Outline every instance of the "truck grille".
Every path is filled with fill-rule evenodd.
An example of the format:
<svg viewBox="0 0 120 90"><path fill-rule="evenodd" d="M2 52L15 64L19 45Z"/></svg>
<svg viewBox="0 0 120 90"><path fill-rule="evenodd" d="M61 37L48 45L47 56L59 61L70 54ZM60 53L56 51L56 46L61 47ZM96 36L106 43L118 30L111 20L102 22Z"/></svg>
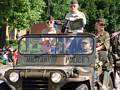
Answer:
<svg viewBox="0 0 120 90"><path fill-rule="evenodd" d="M48 78L23 78L22 83L22 90L48 90Z"/></svg>

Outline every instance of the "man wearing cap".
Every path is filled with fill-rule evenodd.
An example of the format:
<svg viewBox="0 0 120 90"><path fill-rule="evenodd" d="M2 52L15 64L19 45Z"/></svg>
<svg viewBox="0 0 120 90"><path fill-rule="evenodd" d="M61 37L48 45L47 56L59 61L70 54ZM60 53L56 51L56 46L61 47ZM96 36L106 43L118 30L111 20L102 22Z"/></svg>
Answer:
<svg viewBox="0 0 120 90"><path fill-rule="evenodd" d="M81 42L82 46L82 54L90 54L92 51L91 41L90 38L86 38L82 39L82 44Z"/></svg>
<svg viewBox="0 0 120 90"><path fill-rule="evenodd" d="M78 1L76 0L72 0L70 3L69 8L70 6L70 12L66 14L65 19L65 23L62 27L61 33L62 32L63 33L67 32L68 33L83 33L84 27L86 24L86 18L84 13L78 10L79 6ZM78 40L76 38L75 41L73 37L72 39L68 40L68 43L67 41L66 46L70 46L71 48L71 52L75 51L75 47L76 48L74 44L72 44L73 41L74 43ZM78 21L79 20L81 21ZM71 45L70 43L71 42Z"/></svg>
<svg viewBox="0 0 120 90"><path fill-rule="evenodd" d="M96 47L97 45L96 50L98 51L102 50L107 51L109 49L110 45L110 37L108 32L106 31L105 30L105 19L104 18L100 18L96 21L95 25L96 33L95 32L97 40Z"/></svg>
<svg viewBox="0 0 120 90"><path fill-rule="evenodd" d="M82 23L83 25L82 25L82 28L80 28L80 30L78 30L78 33L80 31L80 32L83 32L83 28L84 28L84 26L86 25L86 17L85 17L85 14L77 9L79 8L79 5L77 0L73 0L70 2L70 6L69 7L70 7L70 12L66 14L65 19L69 21L73 21L78 19L82 19ZM68 27L71 27L68 25ZM69 24L69 23L68 23ZM81 25L80 25L81 26Z"/></svg>
<svg viewBox="0 0 120 90"><path fill-rule="evenodd" d="M106 61L107 60L108 50L110 46L110 37L108 32L106 31L105 30L105 19L104 18L100 18L96 20L95 26L96 34L95 32L96 36L96 50L98 53L99 59L102 58L102 61Z"/></svg>

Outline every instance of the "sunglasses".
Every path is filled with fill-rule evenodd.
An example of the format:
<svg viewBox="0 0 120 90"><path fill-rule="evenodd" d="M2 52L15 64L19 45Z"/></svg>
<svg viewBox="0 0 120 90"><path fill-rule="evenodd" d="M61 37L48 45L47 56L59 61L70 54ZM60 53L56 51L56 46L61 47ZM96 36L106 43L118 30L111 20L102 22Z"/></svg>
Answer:
<svg viewBox="0 0 120 90"><path fill-rule="evenodd" d="M105 24L101 23L100 22L99 26L105 26Z"/></svg>
<svg viewBox="0 0 120 90"><path fill-rule="evenodd" d="M45 23L49 24L54 23L52 21L48 21Z"/></svg>
<svg viewBox="0 0 120 90"><path fill-rule="evenodd" d="M73 6L75 9L76 5L70 5L71 9Z"/></svg>

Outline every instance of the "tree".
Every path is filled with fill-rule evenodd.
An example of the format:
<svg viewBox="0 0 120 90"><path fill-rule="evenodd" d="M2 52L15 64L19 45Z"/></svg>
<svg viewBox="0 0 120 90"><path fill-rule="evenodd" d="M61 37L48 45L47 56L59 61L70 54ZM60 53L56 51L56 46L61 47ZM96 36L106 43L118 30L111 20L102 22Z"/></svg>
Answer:
<svg viewBox="0 0 120 90"><path fill-rule="evenodd" d="M0 3L0 11L1 9L0 14L1 16L3 21L1 22L4 22L7 18L8 20L8 25L11 27L15 27L19 29L29 28L32 24L37 22L41 20L42 19L41 15L42 15L44 10L45 4L43 0L1 0Z"/></svg>
<svg viewBox="0 0 120 90"><path fill-rule="evenodd" d="M55 17L55 19L63 19L65 15L68 11L69 10L69 4L71 0L47 0L47 1L50 1L45 3L47 3L47 6L46 6L47 8L50 11L48 14L52 15L53 17ZM46 0L45 0L46 1Z"/></svg>
<svg viewBox="0 0 120 90"><path fill-rule="evenodd" d="M30 28L32 24L37 22L41 20L42 19L41 15L42 16L44 10L45 4L43 0L0 0L0 25L2 29L1 28L2 32L5 32L6 32L6 28L8 24L9 26L9 30L11 30L11 31L15 29L13 28L21 29L19 30L26 29ZM1 44L0 42L0 47L3 47L5 44L6 36L5 38L6 34L7 33L4 33L4 36L2 33L0 40L1 41L3 42ZM3 37L4 39L4 40L2 39Z"/></svg>

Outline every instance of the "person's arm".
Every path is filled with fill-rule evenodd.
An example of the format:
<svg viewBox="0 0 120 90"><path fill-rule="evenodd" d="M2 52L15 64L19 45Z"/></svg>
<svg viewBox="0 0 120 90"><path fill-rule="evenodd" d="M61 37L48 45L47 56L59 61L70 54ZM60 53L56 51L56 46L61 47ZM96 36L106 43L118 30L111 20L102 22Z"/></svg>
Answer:
<svg viewBox="0 0 120 90"><path fill-rule="evenodd" d="M96 51L99 51L105 48L106 47L102 44L100 44L96 49ZM98 43L97 42L97 44L98 44Z"/></svg>
<svg viewBox="0 0 120 90"><path fill-rule="evenodd" d="M108 50L110 47L110 38L109 33L106 33L105 40L103 44L106 50Z"/></svg>
<svg viewBox="0 0 120 90"><path fill-rule="evenodd" d="M109 33L106 33L105 39L104 42L100 43L96 43L97 49L96 47L96 51L103 50L104 49L108 50L110 46L110 38Z"/></svg>
<svg viewBox="0 0 120 90"><path fill-rule="evenodd" d="M84 27L86 24L86 17L84 13L83 14L83 19Z"/></svg>
<svg viewBox="0 0 120 90"><path fill-rule="evenodd" d="M86 23L86 17L84 13L83 12L79 12L78 16L80 17L77 19L81 19L79 18L83 19L83 22L84 26L82 27L85 27Z"/></svg>

